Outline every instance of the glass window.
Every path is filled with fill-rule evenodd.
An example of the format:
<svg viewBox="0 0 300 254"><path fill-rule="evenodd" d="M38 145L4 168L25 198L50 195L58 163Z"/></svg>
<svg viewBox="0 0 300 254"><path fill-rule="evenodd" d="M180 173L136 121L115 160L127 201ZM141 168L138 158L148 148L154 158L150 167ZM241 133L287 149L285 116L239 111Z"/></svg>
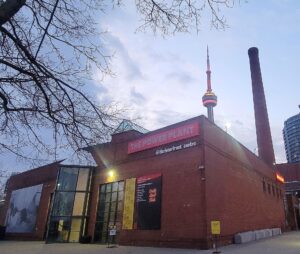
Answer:
<svg viewBox="0 0 300 254"><path fill-rule="evenodd" d="M117 202L112 202L111 205L111 211L116 211L116 206Z"/></svg>
<svg viewBox="0 0 300 254"><path fill-rule="evenodd" d="M61 168L57 185L57 190L69 190L67 191L75 190L76 188L77 179L78 169L74 168Z"/></svg>
<svg viewBox="0 0 300 254"><path fill-rule="evenodd" d="M84 193L76 193L74 203L73 212L73 216L82 216L83 214L84 201L85 199L86 194Z"/></svg>
<svg viewBox="0 0 300 254"><path fill-rule="evenodd" d="M106 192L111 192L112 188L112 184L110 183L111 184L107 184L106 188Z"/></svg>
<svg viewBox="0 0 300 254"><path fill-rule="evenodd" d="M108 220L108 214L110 213L104 213L104 221L107 222Z"/></svg>
<svg viewBox="0 0 300 254"><path fill-rule="evenodd" d="M101 193L100 196L99 201L100 203L105 202L105 193Z"/></svg>
<svg viewBox="0 0 300 254"><path fill-rule="evenodd" d="M113 202L117 201L117 192L114 192L112 193L111 202Z"/></svg>
<svg viewBox="0 0 300 254"><path fill-rule="evenodd" d="M105 200L106 202L110 202L111 198L111 193L107 193L106 196Z"/></svg>
<svg viewBox="0 0 300 254"><path fill-rule="evenodd" d="M55 195L55 199L53 207L52 215L55 216L70 216L72 215L72 211L74 199L74 192L57 192Z"/></svg>
<svg viewBox="0 0 300 254"><path fill-rule="evenodd" d="M76 190L79 191L85 191L88 183L89 175L89 170L87 169L80 169L78 177L77 185Z"/></svg>
<svg viewBox="0 0 300 254"><path fill-rule="evenodd" d="M124 181L120 182L115 182L100 186L100 190L103 190L103 192L100 192L96 222L94 234L94 240L104 243L107 241L108 231L108 226L112 226L116 224L118 219L120 220L123 203L123 195ZM115 217L118 215L120 218ZM118 213L118 208L120 210Z"/></svg>
<svg viewBox="0 0 300 254"><path fill-rule="evenodd" d="M105 203L105 212L108 212L109 210L109 203Z"/></svg>
<svg viewBox="0 0 300 254"><path fill-rule="evenodd" d="M68 240L69 233L70 227L70 222L69 218L59 217L52 217L49 225L48 238L53 239L58 242L67 242Z"/></svg>
<svg viewBox="0 0 300 254"><path fill-rule="evenodd" d="M118 200L123 200L124 192L123 191L119 191L118 196Z"/></svg>
<svg viewBox="0 0 300 254"><path fill-rule="evenodd" d="M115 212L113 211L111 211L110 216L109 222L110 220L110 222L114 222L115 220Z"/></svg>
<svg viewBox="0 0 300 254"><path fill-rule="evenodd" d="M79 242L80 237L85 231L86 218L88 206L84 207L84 205L88 203L90 187L89 174L93 168L79 168L61 167L60 169L54 196L53 204L50 216L50 220L46 242ZM105 194L102 199L105 201Z"/></svg>
<svg viewBox="0 0 300 254"><path fill-rule="evenodd" d="M123 202L121 201L119 202L118 203L118 211L122 211L123 209Z"/></svg>
<svg viewBox="0 0 300 254"><path fill-rule="evenodd" d="M104 184L103 186L102 184L100 190L103 194L105 191L105 189L106 185Z"/></svg>
<svg viewBox="0 0 300 254"><path fill-rule="evenodd" d="M119 182L119 189L120 191L124 190L124 181L120 181L122 182Z"/></svg>
<svg viewBox="0 0 300 254"><path fill-rule="evenodd" d="M112 191L118 191L118 182L114 182L112 186Z"/></svg>

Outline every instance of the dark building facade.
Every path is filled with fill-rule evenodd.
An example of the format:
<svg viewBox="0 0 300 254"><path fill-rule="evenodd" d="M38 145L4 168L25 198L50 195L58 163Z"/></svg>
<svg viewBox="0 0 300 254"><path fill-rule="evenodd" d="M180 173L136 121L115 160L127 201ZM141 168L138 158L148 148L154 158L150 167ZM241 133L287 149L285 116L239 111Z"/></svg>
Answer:
<svg viewBox="0 0 300 254"><path fill-rule="evenodd" d="M288 163L300 163L300 113L298 114L293 116L287 119L284 123L283 134L285 146L286 155Z"/></svg>
<svg viewBox="0 0 300 254"><path fill-rule="evenodd" d="M300 172L300 163L284 163L282 164L276 164L276 168L281 175L284 176L285 182L285 192L286 194L285 199L286 219L286 223L287 229L292 230L299 230L300 228Z"/></svg>

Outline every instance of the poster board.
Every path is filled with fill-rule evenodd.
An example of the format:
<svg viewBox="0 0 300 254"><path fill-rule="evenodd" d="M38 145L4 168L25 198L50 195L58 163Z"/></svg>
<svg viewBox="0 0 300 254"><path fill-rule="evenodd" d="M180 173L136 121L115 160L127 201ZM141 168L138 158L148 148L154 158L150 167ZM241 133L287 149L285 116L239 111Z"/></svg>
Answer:
<svg viewBox="0 0 300 254"><path fill-rule="evenodd" d="M160 229L161 225L161 199L162 181L162 177L161 173L138 177L137 179L136 196L136 202L137 224L137 229L148 230L155 230Z"/></svg>

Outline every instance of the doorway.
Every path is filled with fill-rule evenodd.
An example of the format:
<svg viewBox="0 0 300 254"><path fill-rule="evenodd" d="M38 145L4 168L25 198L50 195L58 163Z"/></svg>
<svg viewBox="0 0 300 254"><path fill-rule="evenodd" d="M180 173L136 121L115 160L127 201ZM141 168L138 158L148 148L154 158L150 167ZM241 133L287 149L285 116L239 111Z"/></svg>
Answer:
<svg viewBox="0 0 300 254"><path fill-rule="evenodd" d="M123 209L124 187L124 181L117 181L119 182L114 182L100 185L99 194L97 213L96 220L94 236L94 242L107 243L109 239L109 229L115 226L118 233L121 228L121 217ZM114 237L112 242L116 244L116 238Z"/></svg>

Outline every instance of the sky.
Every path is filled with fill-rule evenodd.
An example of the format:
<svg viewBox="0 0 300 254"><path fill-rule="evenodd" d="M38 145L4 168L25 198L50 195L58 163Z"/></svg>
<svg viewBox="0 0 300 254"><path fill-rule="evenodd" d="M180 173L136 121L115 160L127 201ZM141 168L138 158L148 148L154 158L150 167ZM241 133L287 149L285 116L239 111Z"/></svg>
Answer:
<svg viewBox="0 0 300 254"><path fill-rule="evenodd" d="M99 20L101 28L108 31L105 40L106 45L113 52L112 69L116 75L96 82L101 89L97 96L101 102L118 102L128 108L125 117L133 119L138 123L149 130L154 130L201 114L208 115L202 104L202 97L206 90L206 47L209 46L212 75L212 89L218 97L218 104L214 109L216 124L227 131L250 150L257 153L257 149L250 70L249 61L247 50L251 47L258 47L263 81L275 154L277 163L286 162L282 132L284 121L299 112L300 94L298 70L300 66L300 2L287 0L283 1L268 0L264 1L249 0L236 5L232 8L222 10L229 26L224 31L210 28L208 13L204 13L200 31L163 37L159 35L154 35L150 30L145 33L135 31L140 24L134 5L127 4L110 12Z"/></svg>
<svg viewBox="0 0 300 254"><path fill-rule="evenodd" d="M106 76L103 80L100 73L94 72L94 81L95 93L100 103L117 103L127 109L122 117L131 119L148 130L153 130L200 115L208 115L202 104L202 97L206 90L206 48L209 47L213 90L218 97L218 105L214 108L215 122L218 126L224 129L231 135L253 152L257 153L256 137L251 82L249 62L247 50L251 47L258 47L262 74L274 148L277 163L286 162L282 132L284 121L299 112L300 96L300 78L298 74L300 65L300 1L294 0L269 0L259 1L249 0L238 3L232 8L222 9L222 13L226 18L229 27L224 30L218 30L211 28L208 10L204 11L199 33L194 32L178 34L163 37L150 31L140 32L135 31L141 24L133 1L124 1L124 5L107 11L98 15L99 30L108 32L102 39L106 49L112 56L111 69L115 76ZM0 167L10 168L14 171L21 171L29 169L29 165L16 163L3 159L0 163Z"/></svg>

